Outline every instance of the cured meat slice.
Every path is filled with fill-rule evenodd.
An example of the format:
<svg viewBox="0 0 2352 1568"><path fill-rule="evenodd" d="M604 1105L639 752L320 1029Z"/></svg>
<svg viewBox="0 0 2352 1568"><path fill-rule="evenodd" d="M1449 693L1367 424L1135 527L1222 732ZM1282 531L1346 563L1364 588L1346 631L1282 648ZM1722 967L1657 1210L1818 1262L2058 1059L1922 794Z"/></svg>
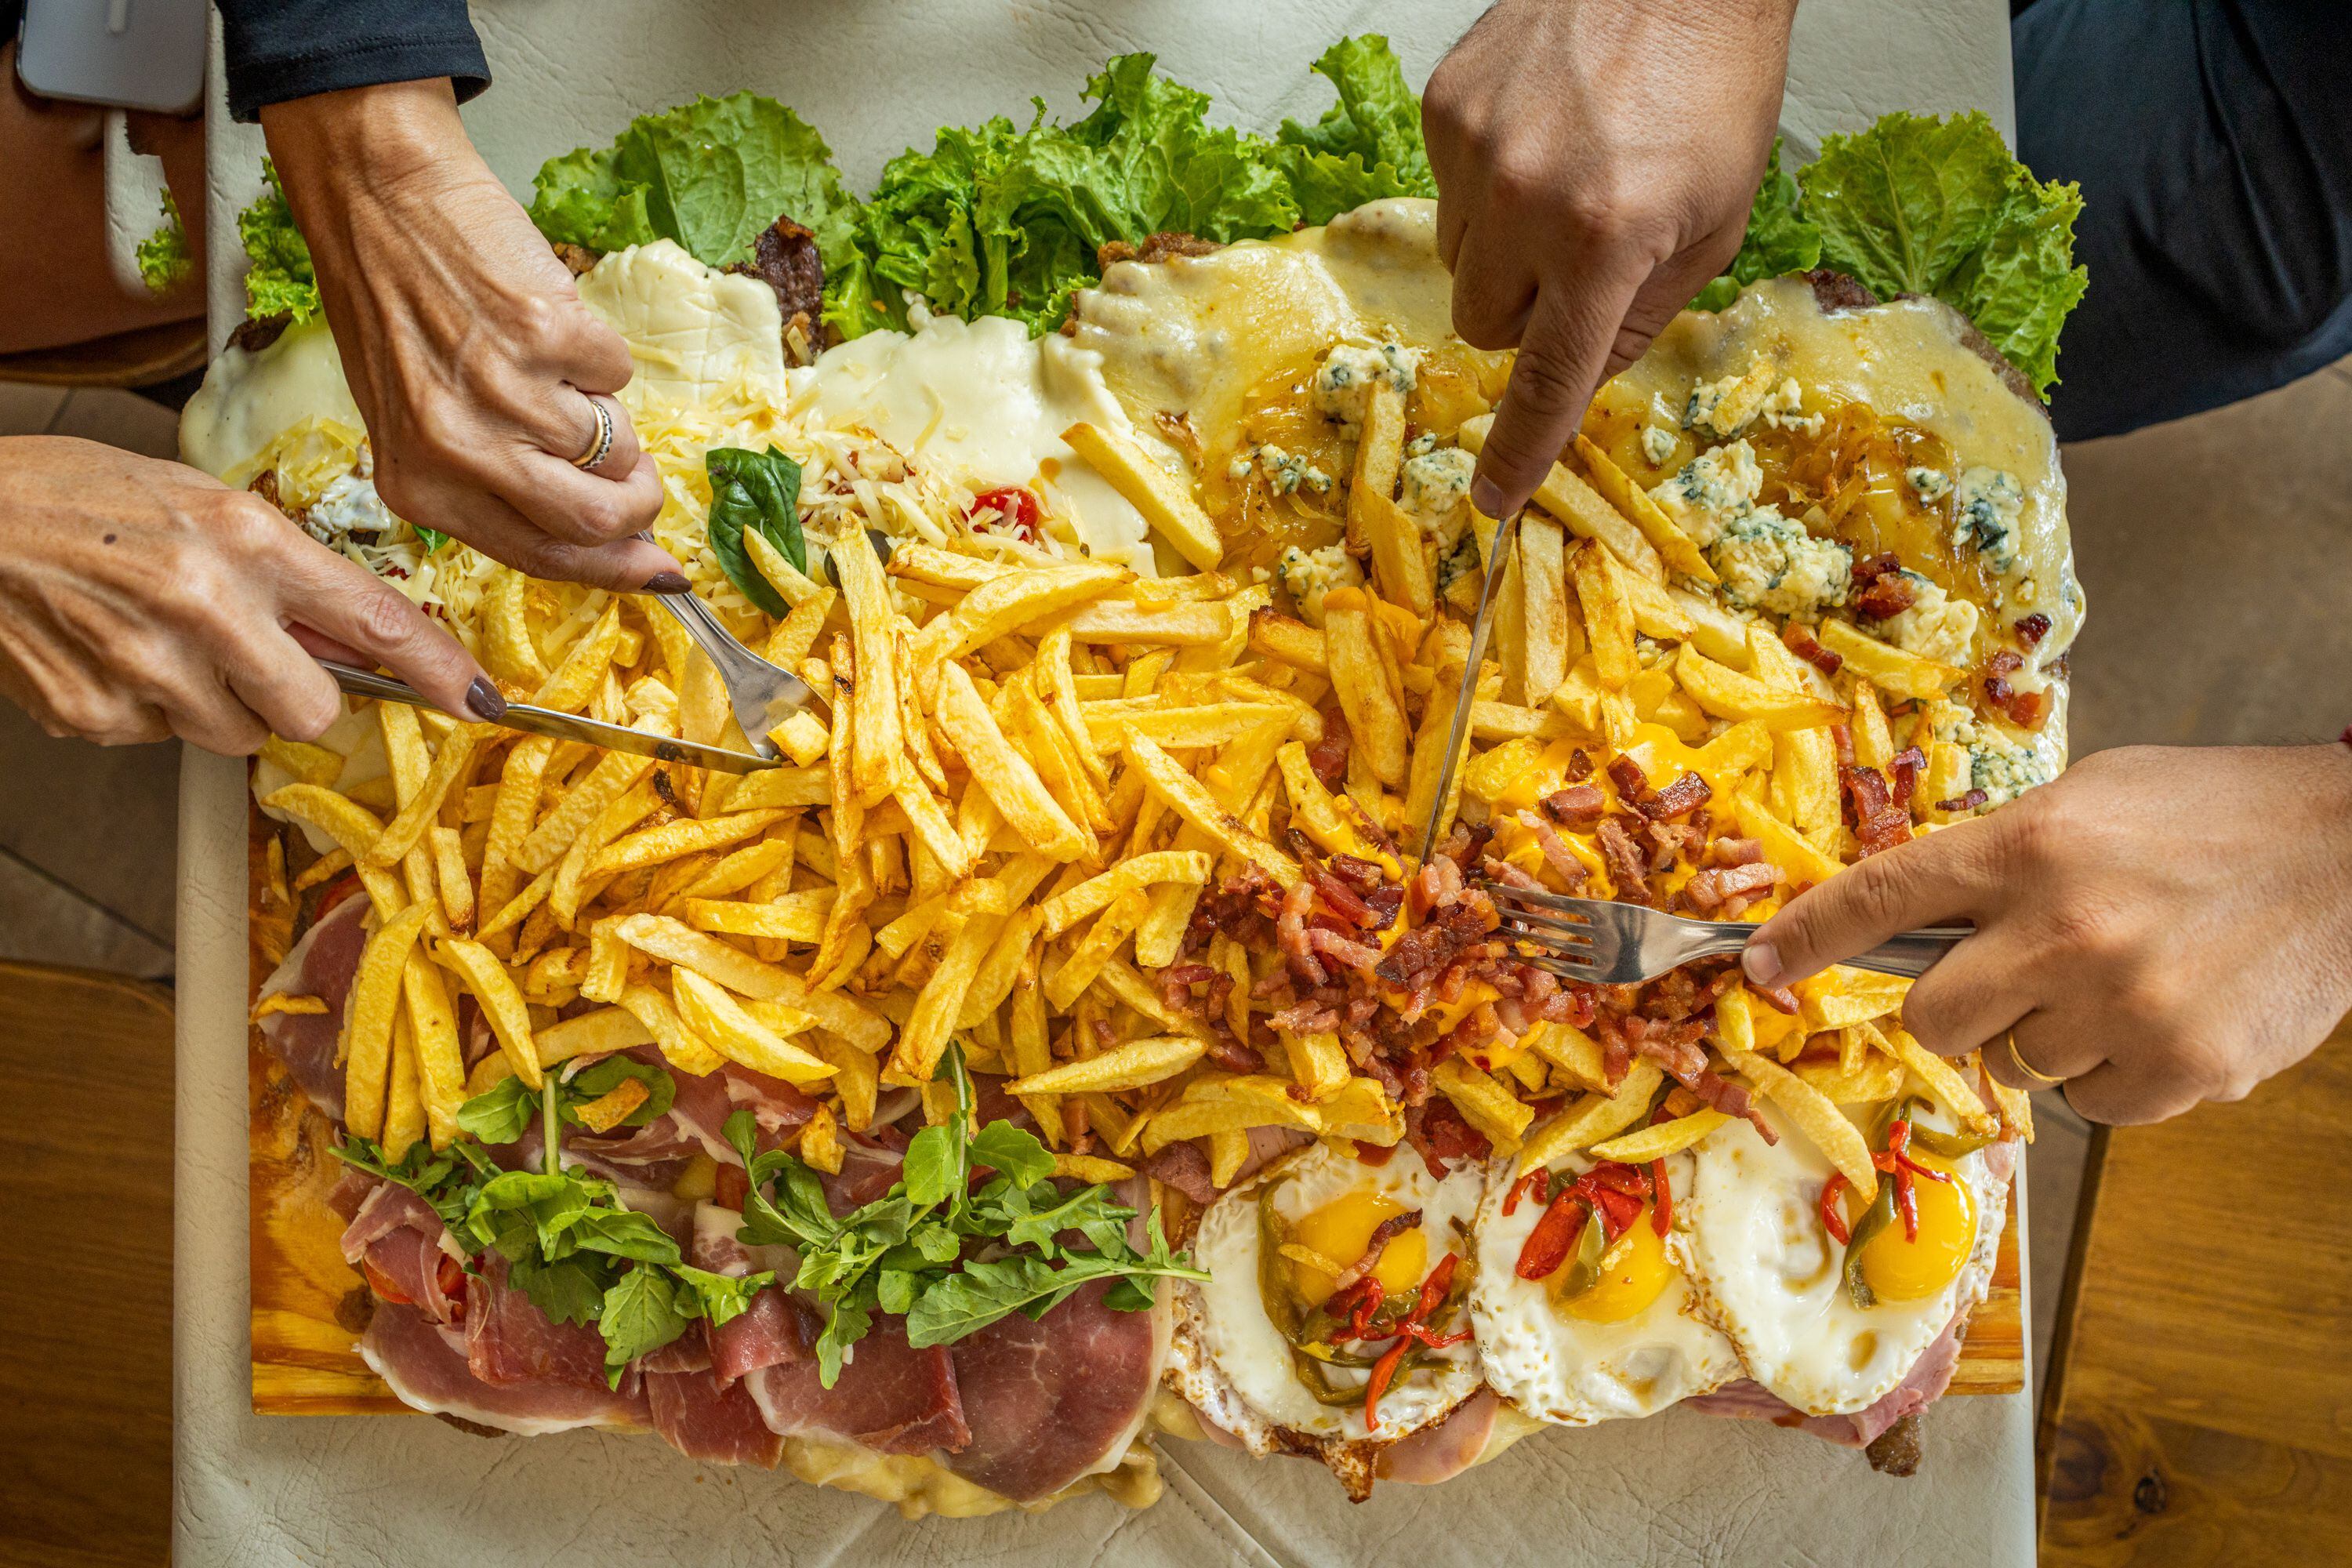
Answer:
<svg viewBox="0 0 2352 1568"><path fill-rule="evenodd" d="M1432 1485L1445 1481L1469 1468L1483 1454L1493 1433L1501 1401L1490 1386L1484 1385L1436 1424L1416 1431L1383 1449L1375 1464L1378 1479L1406 1484Z"/></svg>
<svg viewBox="0 0 2352 1568"><path fill-rule="evenodd" d="M1170 1315L1164 1303L1149 1311L1119 1311L1103 1302L1110 1283L1101 1281L1083 1287L1037 1321L1013 1313L950 1347L971 1443L941 1461L956 1473L1020 1503L1046 1499L1083 1477L1116 1467L1142 1425L1165 1357Z"/></svg>
<svg viewBox="0 0 2352 1568"><path fill-rule="evenodd" d="M443 1288L441 1278L445 1260L463 1261L462 1256L449 1241L439 1215L412 1191L391 1182L378 1182L367 1195L341 1237L341 1251L347 1263L365 1263L376 1281L383 1281L436 1324L447 1325L462 1312L463 1295L454 1300Z"/></svg>
<svg viewBox="0 0 2352 1568"><path fill-rule="evenodd" d="M807 1353L794 1305L782 1287L772 1287L758 1293L745 1311L709 1331L709 1363L722 1382L731 1383L762 1368L804 1358ZM739 1211L706 1202L696 1208L691 1256L695 1267L740 1279L767 1266L736 1237L743 1220Z"/></svg>
<svg viewBox="0 0 2352 1568"><path fill-rule="evenodd" d="M555 1384L603 1389L606 1386L604 1339L593 1324L553 1322L521 1290L508 1284L508 1262L493 1250L481 1256L479 1274L471 1281L466 1328L467 1361L474 1377L488 1384Z"/></svg>
<svg viewBox="0 0 2352 1568"><path fill-rule="evenodd" d="M645 1384L652 1425L663 1437L686 1457L708 1463L749 1464L772 1469L782 1458L782 1438L766 1426L757 1405L743 1384L719 1376L711 1368L708 1352L700 1352L701 1366L677 1364L692 1361L700 1351L701 1325L698 1324L666 1351L679 1352L666 1359L676 1370L655 1370L653 1363L661 1352L646 1359Z"/></svg>
<svg viewBox="0 0 2352 1568"><path fill-rule="evenodd" d="M367 938L364 921L368 907L365 898L347 898L311 926L261 985L257 995L317 995L327 1004L323 1014L276 1013L263 1018L259 1026L266 1044L286 1067L296 1086L326 1115L340 1120L344 1106L344 1073L334 1060L345 1006Z"/></svg>
<svg viewBox="0 0 2352 1568"><path fill-rule="evenodd" d="M883 1453L907 1455L963 1448L971 1439L948 1351L943 1346L916 1350L908 1343L903 1319L878 1316L832 1389L823 1388L814 1357L762 1368L743 1380L771 1430L783 1436L827 1436L851 1441Z"/></svg>
<svg viewBox="0 0 2352 1568"><path fill-rule="evenodd" d="M542 1380L507 1384L485 1384L469 1372L464 1334L436 1326L413 1307L381 1303L359 1344L360 1354L401 1400L417 1409L508 1432L535 1436L588 1426L641 1428L651 1425L650 1412L640 1379L626 1378L618 1392L605 1387L600 1378L594 1387Z"/></svg>

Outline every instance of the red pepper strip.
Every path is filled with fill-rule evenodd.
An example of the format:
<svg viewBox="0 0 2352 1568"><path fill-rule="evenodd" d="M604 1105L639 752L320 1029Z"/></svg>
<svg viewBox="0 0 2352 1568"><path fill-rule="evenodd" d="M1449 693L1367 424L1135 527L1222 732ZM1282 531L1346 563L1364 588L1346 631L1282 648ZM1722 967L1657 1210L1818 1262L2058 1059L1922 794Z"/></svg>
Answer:
<svg viewBox="0 0 2352 1568"><path fill-rule="evenodd" d="M1912 1178L1906 1153L1911 1124L1907 1117L1895 1121L1890 1126L1888 1149L1883 1158L1887 1162L1882 1168L1893 1175L1895 1185L1896 1207L1902 1218L1906 1242L1916 1242L1918 1233L1918 1224L1916 1184Z"/></svg>
<svg viewBox="0 0 2352 1568"><path fill-rule="evenodd" d="M1525 1243L1515 1270L1520 1279L1538 1280L1545 1279L1559 1268L1576 1244L1591 1210L1582 1194L1572 1187L1556 1194Z"/></svg>
<svg viewBox="0 0 2352 1568"><path fill-rule="evenodd" d="M1820 1201L1821 1218L1825 1230L1841 1246L1849 1245L1851 1240L1850 1229L1843 1212L1842 1196L1848 1184L1843 1173L1833 1172L1823 1185Z"/></svg>
<svg viewBox="0 0 2352 1568"><path fill-rule="evenodd" d="M1664 1159L1652 1162L1652 1176L1654 1196L1652 1224L1654 1235L1663 1239L1669 1234L1672 1226L1673 1199Z"/></svg>
<svg viewBox="0 0 2352 1568"><path fill-rule="evenodd" d="M1368 1383L1364 1413L1367 1433L1376 1430L1378 1423L1377 1409L1378 1401L1386 1390L1412 1342L1409 1337L1400 1336L1393 1346L1381 1356L1373 1367Z"/></svg>
<svg viewBox="0 0 2352 1568"><path fill-rule="evenodd" d="M1537 1168L1519 1177L1507 1191L1500 1211L1506 1216L1513 1215L1521 1200L1544 1180L1546 1173L1541 1168Z"/></svg>
<svg viewBox="0 0 2352 1568"><path fill-rule="evenodd" d="M413 1299L399 1288L388 1275L379 1268L371 1258L363 1257L362 1260L362 1270L370 1287L379 1299L389 1303L405 1305L413 1304Z"/></svg>
<svg viewBox="0 0 2352 1568"><path fill-rule="evenodd" d="M1604 1221L1604 1236L1612 1242L1637 1219L1642 1199L1603 1186L1593 1194Z"/></svg>
<svg viewBox="0 0 2352 1568"><path fill-rule="evenodd" d="M1897 1163L1906 1171L1913 1175L1949 1184L1952 1179L1951 1173L1932 1169L1915 1163L1906 1155L1897 1157Z"/></svg>
<svg viewBox="0 0 2352 1568"><path fill-rule="evenodd" d="M1449 1252L1440 1261L1424 1280L1415 1305L1406 1321L1417 1324L1425 1321L1442 1301L1450 1284L1457 1261L1456 1256Z"/></svg>
<svg viewBox="0 0 2352 1568"><path fill-rule="evenodd" d="M1360 1340L1370 1337L1373 1319L1382 1302L1382 1293L1377 1279L1368 1275L1326 1302L1326 1310L1347 1325L1338 1337Z"/></svg>

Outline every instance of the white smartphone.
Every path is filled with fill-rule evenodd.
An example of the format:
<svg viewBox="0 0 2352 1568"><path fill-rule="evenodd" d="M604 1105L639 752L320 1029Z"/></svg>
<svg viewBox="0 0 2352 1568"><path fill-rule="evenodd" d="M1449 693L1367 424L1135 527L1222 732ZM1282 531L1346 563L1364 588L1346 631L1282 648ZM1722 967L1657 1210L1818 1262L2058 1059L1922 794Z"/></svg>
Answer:
<svg viewBox="0 0 2352 1568"><path fill-rule="evenodd" d="M201 100L205 61L208 0L26 0L16 59L16 72L27 90L43 97L175 114L192 111Z"/></svg>

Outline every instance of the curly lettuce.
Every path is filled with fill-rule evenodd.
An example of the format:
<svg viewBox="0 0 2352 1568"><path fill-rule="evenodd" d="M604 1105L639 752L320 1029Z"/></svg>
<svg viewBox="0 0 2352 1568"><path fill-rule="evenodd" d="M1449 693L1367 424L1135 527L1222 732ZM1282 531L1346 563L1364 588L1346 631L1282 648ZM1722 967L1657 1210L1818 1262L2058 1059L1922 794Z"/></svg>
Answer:
<svg viewBox="0 0 2352 1568"><path fill-rule="evenodd" d="M293 219L274 164L264 159L265 191L259 198L238 216L236 227L249 261L246 282L249 315L256 321L288 315L298 325L318 319L321 310L310 253Z"/></svg>
<svg viewBox="0 0 2352 1568"><path fill-rule="evenodd" d="M194 259L174 196L167 189L161 197L161 221L158 227L138 244L133 254L140 276L151 293L161 295L172 290L194 274Z"/></svg>
<svg viewBox="0 0 2352 1568"><path fill-rule="evenodd" d="M1799 183L1780 165L1781 142L1776 138L1754 203L1740 248L1723 275L1710 282L1693 303L1699 309L1717 311L1730 304L1743 286L1759 279L1811 269L1821 264L1822 240L1820 229L1801 214Z"/></svg>
<svg viewBox="0 0 2352 1568"><path fill-rule="evenodd" d="M1434 197L1436 191L1423 134L1419 100L1405 82L1400 64L1383 36L1367 35L1339 40L1312 67L1335 85L1339 100L1313 127L1286 120L1277 136L1276 159L1289 180L1304 222L1315 226L1372 200L1402 195Z"/></svg>

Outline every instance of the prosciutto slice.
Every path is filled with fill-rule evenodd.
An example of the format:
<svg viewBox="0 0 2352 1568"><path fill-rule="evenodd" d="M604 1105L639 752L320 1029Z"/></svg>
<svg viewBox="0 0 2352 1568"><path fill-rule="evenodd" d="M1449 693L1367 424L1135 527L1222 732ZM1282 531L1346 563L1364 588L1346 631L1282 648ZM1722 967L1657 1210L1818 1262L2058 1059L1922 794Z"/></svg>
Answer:
<svg viewBox="0 0 2352 1568"><path fill-rule="evenodd" d="M665 1364L677 1370L655 1370L656 1356L646 1358L645 1383L652 1424L664 1439L688 1458L708 1463L751 1464L772 1469L782 1458L782 1438L768 1427L755 1401L742 1383L719 1377L711 1367L707 1351L699 1352L700 1366L690 1365L700 1348L702 1325L697 1324L666 1350Z"/></svg>
<svg viewBox="0 0 2352 1568"><path fill-rule="evenodd" d="M266 1044L286 1067L296 1086L326 1115L340 1120L345 1097L343 1070L334 1062L345 1006L366 941L367 900L349 897L312 925L260 986L259 995L318 995L328 1005L324 1014L271 1014L258 1024Z"/></svg>
<svg viewBox="0 0 2352 1568"><path fill-rule="evenodd" d="M567 1384L601 1390L606 1387L604 1340L593 1324L553 1322L521 1290L508 1285L508 1266L503 1257L493 1251L482 1255L479 1275L471 1282L466 1328L466 1354L473 1377L492 1384Z"/></svg>
<svg viewBox="0 0 2352 1568"><path fill-rule="evenodd" d="M721 1382L730 1384L760 1369L805 1358L807 1353L793 1302L781 1286L759 1291L746 1310L709 1331L709 1363ZM743 1219L739 1211L707 1203L697 1205L690 1257L695 1267L740 1279L765 1266L736 1237Z"/></svg>
<svg viewBox="0 0 2352 1568"><path fill-rule="evenodd" d="M830 1436L888 1454L915 1455L936 1449L961 1450L972 1440L950 1360L944 1346L916 1350L908 1343L903 1320L883 1315L854 1347L854 1354L832 1390L823 1388L814 1357L765 1367L743 1380L769 1428L781 1436Z"/></svg>
<svg viewBox="0 0 2352 1568"><path fill-rule="evenodd" d="M449 1241L439 1215L412 1191L391 1182L376 1182L341 1237L344 1260L356 1266L363 1262L436 1325L449 1324L462 1310L442 1289L439 1277L444 1257L463 1261L462 1254Z"/></svg>
<svg viewBox="0 0 2352 1568"><path fill-rule="evenodd" d="M414 1307L380 1303L358 1347L363 1359L405 1404L421 1410L504 1431L534 1436L588 1426L641 1428L651 1424L651 1415L640 1380L628 1378L618 1392L604 1387L601 1377L594 1387L542 1380L506 1384L485 1384L469 1372L465 1334L438 1327Z"/></svg>
<svg viewBox="0 0 2352 1568"><path fill-rule="evenodd" d="M941 1458L955 1473L1021 1503L1044 1500L1085 1476L1115 1468L1139 1430L1158 1381L1169 1335L1169 1312L1164 1303L1149 1311L1118 1311L1103 1303L1108 1281L1085 1286L1038 1321L1013 1313L950 1347L956 1386L971 1436L969 1445Z"/></svg>

